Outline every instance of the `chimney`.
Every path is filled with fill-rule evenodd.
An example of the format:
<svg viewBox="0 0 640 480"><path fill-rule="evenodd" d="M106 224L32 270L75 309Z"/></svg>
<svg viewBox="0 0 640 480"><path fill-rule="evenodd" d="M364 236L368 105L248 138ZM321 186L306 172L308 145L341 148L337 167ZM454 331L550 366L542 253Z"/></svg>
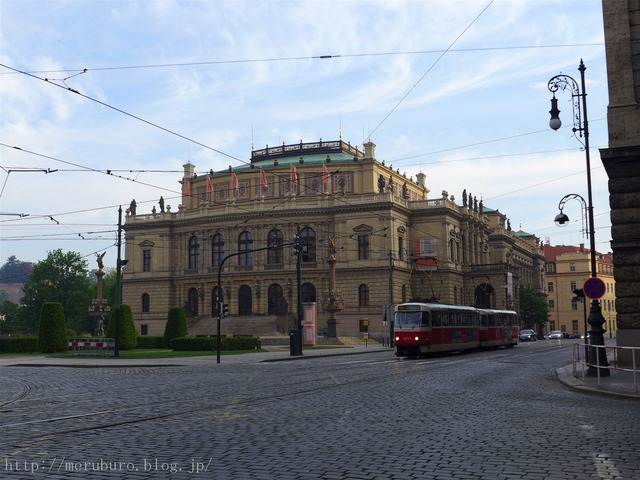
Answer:
<svg viewBox="0 0 640 480"><path fill-rule="evenodd" d="M365 143L364 146L365 154L364 158L367 159L375 159L375 149L376 145L372 142L368 141L370 142Z"/></svg>
<svg viewBox="0 0 640 480"><path fill-rule="evenodd" d="M580 253L584 253L584 243L581 243L580 246L580 250L579 248Z"/></svg>

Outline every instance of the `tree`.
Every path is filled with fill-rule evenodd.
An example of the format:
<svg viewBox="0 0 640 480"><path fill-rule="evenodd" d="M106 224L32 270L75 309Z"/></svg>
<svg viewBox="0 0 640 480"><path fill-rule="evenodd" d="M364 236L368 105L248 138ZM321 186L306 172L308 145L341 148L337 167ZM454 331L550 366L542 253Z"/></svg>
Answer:
<svg viewBox="0 0 640 480"><path fill-rule="evenodd" d="M88 309L95 294L94 285L87 270L87 262L76 252L64 252L59 249L48 253L47 258L35 264L32 271L23 287L23 295L22 302L25 307L26 333L38 331L38 318L44 302L58 302L62 305L69 327L79 332L91 331L92 320L88 314Z"/></svg>
<svg viewBox="0 0 640 480"><path fill-rule="evenodd" d="M24 283L32 270L33 264L30 262L21 262L13 255L7 259L5 264L0 269L0 282L5 283Z"/></svg>
<svg viewBox="0 0 640 480"><path fill-rule="evenodd" d="M520 314L521 319L525 328L531 328L538 332L539 337L542 333L543 327L548 320L549 314L549 306L545 296L538 292L531 285L522 285L519 292Z"/></svg>
<svg viewBox="0 0 640 480"><path fill-rule="evenodd" d="M125 350L133 350L137 345L137 332L135 328L131 306L124 304L120 308L119 337L120 337L119 348ZM105 335L109 338L115 338L115 307L111 311L109 322Z"/></svg>
<svg viewBox="0 0 640 480"><path fill-rule="evenodd" d="M164 337L164 343L165 347L170 348L170 343L172 339L186 336L188 335L187 322L187 318L183 308L179 307L173 307L169 309L168 318L165 328Z"/></svg>
<svg viewBox="0 0 640 480"><path fill-rule="evenodd" d="M42 307L39 325L38 345L41 352L46 353L63 352L67 350L68 346L68 342L66 334L66 329L63 306L58 302L45 302Z"/></svg>
<svg viewBox="0 0 640 480"><path fill-rule="evenodd" d="M19 305L14 303L9 300L4 300L0 305L0 335L3 335L20 333L24 330L23 325L23 320L22 309Z"/></svg>

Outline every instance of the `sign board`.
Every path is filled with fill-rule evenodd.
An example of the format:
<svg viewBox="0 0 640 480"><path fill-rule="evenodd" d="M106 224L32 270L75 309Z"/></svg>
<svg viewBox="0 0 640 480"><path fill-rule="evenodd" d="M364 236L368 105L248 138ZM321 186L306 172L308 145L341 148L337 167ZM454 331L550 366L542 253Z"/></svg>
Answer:
<svg viewBox="0 0 640 480"><path fill-rule="evenodd" d="M593 277L586 280L584 286L583 291L586 296L591 299L599 299L605 295L606 289L605 283L601 279L596 277Z"/></svg>

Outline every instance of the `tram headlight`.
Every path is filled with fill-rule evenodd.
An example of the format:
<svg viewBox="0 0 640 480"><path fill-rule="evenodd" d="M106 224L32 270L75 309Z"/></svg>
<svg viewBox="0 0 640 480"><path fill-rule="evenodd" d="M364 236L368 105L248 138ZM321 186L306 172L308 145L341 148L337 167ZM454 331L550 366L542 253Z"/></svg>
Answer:
<svg viewBox="0 0 640 480"><path fill-rule="evenodd" d="M416 342L419 341L419 337L417 336L416 335L414 339Z"/></svg>
<svg viewBox="0 0 640 480"><path fill-rule="evenodd" d="M400 337L398 336L396 336L395 339L396 342L399 342L400 341Z"/></svg>

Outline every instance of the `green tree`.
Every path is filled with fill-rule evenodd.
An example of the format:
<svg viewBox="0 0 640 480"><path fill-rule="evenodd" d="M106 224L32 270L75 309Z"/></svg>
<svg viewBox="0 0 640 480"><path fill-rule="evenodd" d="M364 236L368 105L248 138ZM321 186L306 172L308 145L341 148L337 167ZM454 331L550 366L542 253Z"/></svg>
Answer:
<svg viewBox="0 0 640 480"><path fill-rule="evenodd" d="M44 353L65 352L68 347L68 342L66 334L66 329L63 306L58 302L45 302L42 307L40 318L39 327L38 343L40 351Z"/></svg>
<svg viewBox="0 0 640 480"><path fill-rule="evenodd" d="M520 287L519 296L520 310L519 314L525 328L530 328L536 331L540 337L542 334L544 325L548 321L549 313L549 306L545 296L538 292L531 285L523 285Z"/></svg>
<svg viewBox="0 0 640 480"><path fill-rule="evenodd" d="M8 300L4 300L0 305L0 335L4 335L21 333L24 330L23 325L23 320L22 309L19 305Z"/></svg>
<svg viewBox="0 0 640 480"><path fill-rule="evenodd" d="M78 332L92 331L92 320L87 312L95 293L95 288L87 270L87 263L78 252L64 252L59 249L48 253L47 258L35 264L32 271L23 287L23 295L22 302L25 307L25 317L27 333L35 333L38 329L38 320L42 305L46 302L58 302L62 304L69 327Z"/></svg>
<svg viewBox="0 0 640 480"><path fill-rule="evenodd" d="M116 268L105 268L104 270L105 274L103 278L103 297L109 306L114 307L116 300Z"/></svg>
<svg viewBox="0 0 640 480"><path fill-rule="evenodd" d="M164 343L165 347L170 348L170 343L173 338L188 336L187 321L186 315L183 308L179 307L173 307L169 309L167 322L165 327L164 338Z"/></svg>
<svg viewBox="0 0 640 480"><path fill-rule="evenodd" d="M131 350L137 347L137 332L134 324L132 310L129 305L123 304L120 309L119 335L120 337L119 348L123 350ZM105 333L106 337L111 338L115 338L115 308L113 308L110 317L107 329Z"/></svg>

